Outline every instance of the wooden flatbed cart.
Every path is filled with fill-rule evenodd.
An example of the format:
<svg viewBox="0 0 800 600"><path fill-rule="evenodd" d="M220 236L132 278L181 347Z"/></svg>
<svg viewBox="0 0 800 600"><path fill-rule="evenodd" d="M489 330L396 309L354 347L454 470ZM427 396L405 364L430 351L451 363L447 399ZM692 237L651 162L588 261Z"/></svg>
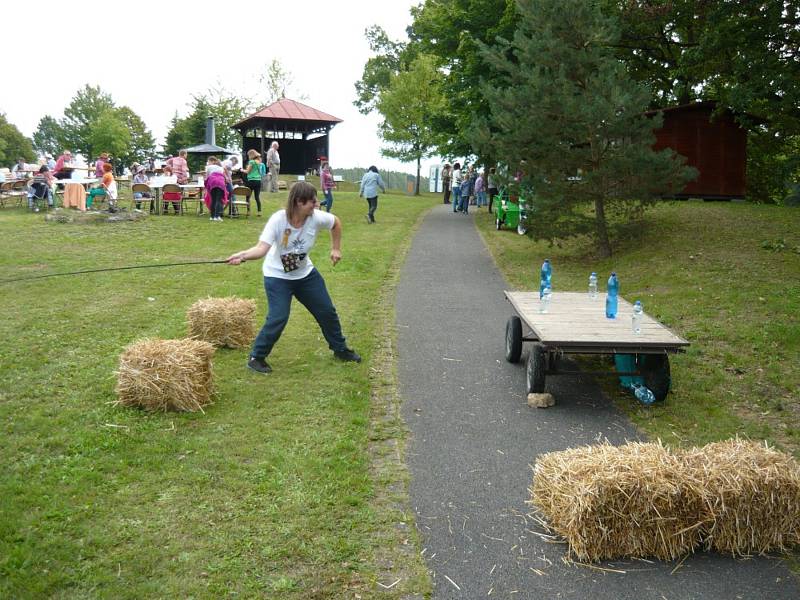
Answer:
<svg viewBox="0 0 800 600"><path fill-rule="evenodd" d="M528 357L526 372L527 393L544 393L546 375L571 373L560 368L560 358L566 354L609 354L615 356L617 367L616 374L634 381L640 379L652 391L657 401L663 401L669 390L671 380L668 354L685 351L690 342L676 335L665 326L646 314L642 314L641 333L635 334L632 329L633 306L620 296L617 317L613 319L605 318L605 297L601 293L593 300L587 293L567 292L553 292L547 313L541 313L538 292L504 292L517 314L509 318L506 325L506 360L512 363L520 362L523 342L533 342Z"/></svg>

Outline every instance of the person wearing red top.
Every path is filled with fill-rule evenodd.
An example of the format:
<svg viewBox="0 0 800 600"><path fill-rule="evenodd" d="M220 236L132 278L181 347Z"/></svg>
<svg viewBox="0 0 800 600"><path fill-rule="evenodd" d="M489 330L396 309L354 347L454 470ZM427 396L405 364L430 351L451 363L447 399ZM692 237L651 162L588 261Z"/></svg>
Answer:
<svg viewBox="0 0 800 600"><path fill-rule="evenodd" d="M97 160L95 164L95 178L101 179L104 174L103 165L107 162L109 157L107 152L103 152Z"/></svg>
<svg viewBox="0 0 800 600"><path fill-rule="evenodd" d="M185 149L181 149L178 156L170 158L166 161L166 165L170 167L172 172L177 177L177 183L182 185L188 183L188 164L186 160L187 152Z"/></svg>
<svg viewBox="0 0 800 600"><path fill-rule="evenodd" d="M323 193L324 201L320 203L320 207L325 207L326 211L330 213L333 202L333 196L332 191L336 186L332 173L331 168L328 162L323 162L321 169L321 173L320 177L321 181L321 186Z"/></svg>
<svg viewBox="0 0 800 600"><path fill-rule="evenodd" d="M57 159L53 173L53 176L58 180L71 178L71 170L65 170L64 167L72 162L72 156L70 150L65 150Z"/></svg>

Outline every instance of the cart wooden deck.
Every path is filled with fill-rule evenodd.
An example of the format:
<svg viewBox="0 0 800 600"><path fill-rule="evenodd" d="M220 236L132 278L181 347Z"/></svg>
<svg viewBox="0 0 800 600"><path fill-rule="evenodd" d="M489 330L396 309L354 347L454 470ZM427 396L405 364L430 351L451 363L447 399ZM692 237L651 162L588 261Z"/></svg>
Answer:
<svg viewBox="0 0 800 600"><path fill-rule="evenodd" d="M605 317L605 300L602 294L592 300L587 293L569 292L554 292L547 313L541 313L538 293L505 291L505 295L519 317L510 317L506 327L506 359L510 362L519 362L523 341L536 342L529 355L527 370L528 393L544 391L545 375L559 373L558 360L560 354L621 354L634 356L635 365L631 371L617 374L643 376L646 386L653 387L656 398L662 401L670 386L668 353L682 352L690 343L647 314L642 315L641 333L635 334L632 329L633 306L620 296L616 319L610 319ZM523 324L528 331L523 335Z"/></svg>

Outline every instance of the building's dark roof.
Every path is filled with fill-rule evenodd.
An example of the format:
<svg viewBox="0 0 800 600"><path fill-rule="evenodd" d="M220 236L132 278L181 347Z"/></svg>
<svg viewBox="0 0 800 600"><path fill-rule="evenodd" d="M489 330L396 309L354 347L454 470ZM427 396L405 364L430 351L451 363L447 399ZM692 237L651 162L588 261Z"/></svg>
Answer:
<svg viewBox="0 0 800 600"><path fill-rule="evenodd" d="M258 111L235 124L234 127L239 127L254 119L271 119L286 120L319 121L333 123L338 123L343 121L336 117L291 99L283 98L275 102L262 108Z"/></svg>

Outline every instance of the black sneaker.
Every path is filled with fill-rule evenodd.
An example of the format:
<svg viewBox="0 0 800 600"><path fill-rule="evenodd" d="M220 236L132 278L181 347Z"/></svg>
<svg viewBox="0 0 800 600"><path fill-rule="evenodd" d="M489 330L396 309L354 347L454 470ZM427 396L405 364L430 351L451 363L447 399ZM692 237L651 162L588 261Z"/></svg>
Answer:
<svg viewBox="0 0 800 600"><path fill-rule="evenodd" d="M250 357L247 364L247 367L252 370L262 374L266 374L272 372L272 369L268 363L262 358Z"/></svg>
<svg viewBox="0 0 800 600"><path fill-rule="evenodd" d="M361 363L361 357L354 351L347 348L342 351L335 351L334 356L338 359L347 362L352 362Z"/></svg>

